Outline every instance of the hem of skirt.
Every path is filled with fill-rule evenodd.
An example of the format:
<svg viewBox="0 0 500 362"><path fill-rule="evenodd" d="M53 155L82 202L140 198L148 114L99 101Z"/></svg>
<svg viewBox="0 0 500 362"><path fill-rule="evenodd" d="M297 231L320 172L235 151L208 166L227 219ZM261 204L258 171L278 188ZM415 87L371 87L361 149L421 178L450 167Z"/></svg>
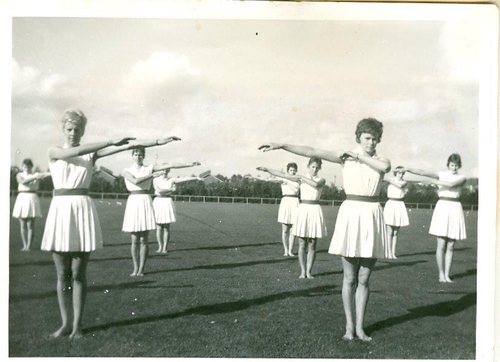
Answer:
<svg viewBox="0 0 500 362"><path fill-rule="evenodd" d="M459 238L455 238L450 236L444 235L440 235L434 234L429 232L429 234L437 237L446 238L456 240L466 240L467 238L468 237Z"/></svg>
<svg viewBox="0 0 500 362"><path fill-rule="evenodd" d="M132 233L135 232L142 232L147 231L156 230L156 226L152 227L154 228L150 228L138 230L126 230L122 229L122 232Z"/></svg>
<svg viewBox="0 0 500 362"><path fill-rule="evenodd" d="M328 254L341 256L349 258L355 258L374 259L394 259L396 258L391 258L384 256L368 256L350 255L345 255L341 253L328 251Z"/></svg>

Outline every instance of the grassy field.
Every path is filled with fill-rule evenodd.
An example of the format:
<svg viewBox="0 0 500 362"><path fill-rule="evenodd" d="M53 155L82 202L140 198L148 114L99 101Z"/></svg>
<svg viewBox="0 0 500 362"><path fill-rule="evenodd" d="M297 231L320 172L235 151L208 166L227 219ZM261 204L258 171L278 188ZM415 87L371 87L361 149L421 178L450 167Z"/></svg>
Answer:
<svg viewBox="0 0 500 362"><path fill-rule="evenodd" d="M371 293L365 325L372 342L342 341L345 321L341 298L342 267L339 258L327 252L338 208L323 207L329 236L318 243L318 253L313 272L315 279L298 279L299 267L297 258L284 258L280 238L280 226L276 221L278 205L249 205L177 203L178 222L172 225L172 238L168 255L158 255L155 234L150 234L150 256L144 278L131 278L130 235L120 232L125 201L96 200L105 242L104 248L92 254L88 270L89 291L84 316L84 338L74 341L64 338L53 340L47 337L60 326L60 320L55 289L55 270L50 253L39 251L44 220L38 220L34 250L28 253L20 252L21 244L17 219L11 219L9 297L9 357L83 356L94 357L156 357L308 358L475 359L476 305L476 212L466 212L468 240L457 243L452 272L453 284L438 283L435 259L435 238L427 233L432 210L411 210L410 215L411 226L401 229L398 247L398 260L380 260L371 279ZM49 200L42 199L42 210L46 216Z"/></svg>

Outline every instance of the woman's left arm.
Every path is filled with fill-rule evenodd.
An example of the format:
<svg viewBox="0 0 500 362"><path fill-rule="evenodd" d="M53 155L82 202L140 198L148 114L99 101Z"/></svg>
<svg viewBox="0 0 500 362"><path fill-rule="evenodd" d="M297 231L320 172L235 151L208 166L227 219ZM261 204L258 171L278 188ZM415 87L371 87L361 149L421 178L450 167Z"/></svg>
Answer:
<svg viewBox="0 0 500 362"><path fill-rule="evenodd" d="M165 138L152 140L137 140L128 144L119 146L109 146L96 152L94 159L96 160L99 158L108 156L124 151L130 150L137 147L142 147L147 148L155 146L159 146L164 145L171 142L181 140L179 137L174 136Z"/></svg>
<svg viewBox="0 0 500 362"><path fill-rule="evenodd" d="M166 163L158 165L155 165L153 168L154 171L159 171L169 169L176 169L192 167L202 165L198 162L194 162L190 163Z"/></svg>
<svg viewBox="0 0 500 362"><path fill-rule="evenodd" d="M354 158L376 170L379 172L384 173L388 173L391 169L391 164L389 160L380 158L375 158L368 156L355 154L350 151L347 151L346 154Z"/></svg>
<svg viewBox="0 0 500 362"><path fill-rule="evenodd" d="M465 176L463 176L452 182L448 181L438 180L433 180L432 183L433 184L441 186L450 187L452 187L463 186L467 180Z"/></svg>
<svg viewBox="0 0 500 362"><path fill-rule="evenodd" d="M316 181L304 176L299 176L300 178L300 182L306 183L307 184L317 189L323 188L324 187L326 182L324 178L319 179L321 180Z"/></svg>

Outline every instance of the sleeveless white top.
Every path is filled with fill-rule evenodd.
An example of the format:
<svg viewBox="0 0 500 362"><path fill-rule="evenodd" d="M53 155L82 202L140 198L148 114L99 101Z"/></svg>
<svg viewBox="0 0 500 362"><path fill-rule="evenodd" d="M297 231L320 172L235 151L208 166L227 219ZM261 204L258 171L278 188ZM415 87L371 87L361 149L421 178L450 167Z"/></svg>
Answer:
<svg viewBox="0 0 500 362"><path fill-rule="evenodd" d="M441 197L459 198L460 197L463 185L452 187L438 185L438 196ZM456 181L460 179L466 179L466 177L462 175L457 174L453 174L450 170L438 172L439 180L443 181L452 182Z"/></svg>
<svg viewBox="0 0 500 362"><path fill-rule="evenodd" d="M39 181L40 180L36 179L26 184L18 183L18 191L37 191L39 188ZM26 178L30 176L34 176L38 175L38 173L30 174L26 173L28 172L23 171L21 174L23 178Z"/></svg>
<svg viewBox="0 0 500 362"><path fill-rule="evenodd" d="M53 162L49 162L49 168L51 173L53 184L55 189L74 189L81 188L88 189L92 180L93 170L93 163L94 153L91 153L64 159L59 159Z"/></svg>
<svg viewBox="0 0 500 362"><path fill-rule="evenodd" d="M321 188L317 189L304 182L303 181L300 185L300 199L303 200L319 200L321 196L322 190L324 188ZM318 176L312 177L309 175L305 176L317 182L322 178Z"/></svg>
<svg viewBox="0 0 500 362"><path fill-rule="evenodd" d="M278 177L276 177L285 183L281 184L282 195L294 195L294 196L298 194L300 186L299 183L283 178L279 177Z"/></svg>
<svg viewBox="0 0 500 362"><path fill-rule="evenodd" d="M152 174L154 165L146 165L148 166L143 165L138 168L135 164L133 166L128 168L124 169L124 172L128 172L136 178L141 177L147 176ZM152 183L152 179L146 180L136 185L129 181L125 177L125 184L128 191L138 191L142 190L149 191L151 187Z"/></svg>
<svg viewBox="0 0 500 362"><path fill-rule="evenodd" d="M384 174L375 170L371 167L355 159L349 158L343 164L343 170L342 174L345 193L350 195L373 196L378 196L381 190L383 177ZM360 146L352 151L357 154L364 154L364 153ZM376 153L371 158L379 159L380 157Z"/></svg>
<svg viewBox="0 0 500 362"><path fill-rule="evenodd" d="M174 191L176 190L176 185L173 178L168 178L166 179L162 177L158 177L153 180L153 185L155 190L155 194L158 195L166 195L170 194Z"/></svg>
<svg viewBox="0 0 500 362"><path fill-rule="evenodd" d="M392 184L389 184L387 190L387 197L390 198L400 199L404 197L405 195L405 189L404 187L402 188L396 186Z"/></svg>

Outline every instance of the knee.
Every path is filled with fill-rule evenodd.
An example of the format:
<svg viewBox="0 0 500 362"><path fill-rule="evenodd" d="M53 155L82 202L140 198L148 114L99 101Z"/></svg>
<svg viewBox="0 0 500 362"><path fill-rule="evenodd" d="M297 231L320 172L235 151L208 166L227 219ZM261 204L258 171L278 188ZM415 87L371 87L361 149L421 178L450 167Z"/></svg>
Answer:
<svg viewBox="0 0 500 362"><path fill-rule="evenodd" d="M368 288L369 286L369 278L367 277L360 277L358 280L358 286L365 287L363 288Z"/></svg>
<svg viewBox="0 0 500 362"><path fill-rule="evenodd" d="M446 250L449 251L453 251L454 247L454 241L449 241L446 246Z"/></svg>
<svg viewBox="0 0 500 362"><path fill-rule="evenodd" d="M356 280L355 276L351 275L346 275L344 274L343 282L346 287L350 288L354 288L356 285Z"/></svg>
<svg viewBox="0 0 500 362"><path fill-rule="evenodd" d="M57 271L57 280L60 282L66 283L70 281L72 276L71 270L69 269L65 269L63 270Z"/></svg>

